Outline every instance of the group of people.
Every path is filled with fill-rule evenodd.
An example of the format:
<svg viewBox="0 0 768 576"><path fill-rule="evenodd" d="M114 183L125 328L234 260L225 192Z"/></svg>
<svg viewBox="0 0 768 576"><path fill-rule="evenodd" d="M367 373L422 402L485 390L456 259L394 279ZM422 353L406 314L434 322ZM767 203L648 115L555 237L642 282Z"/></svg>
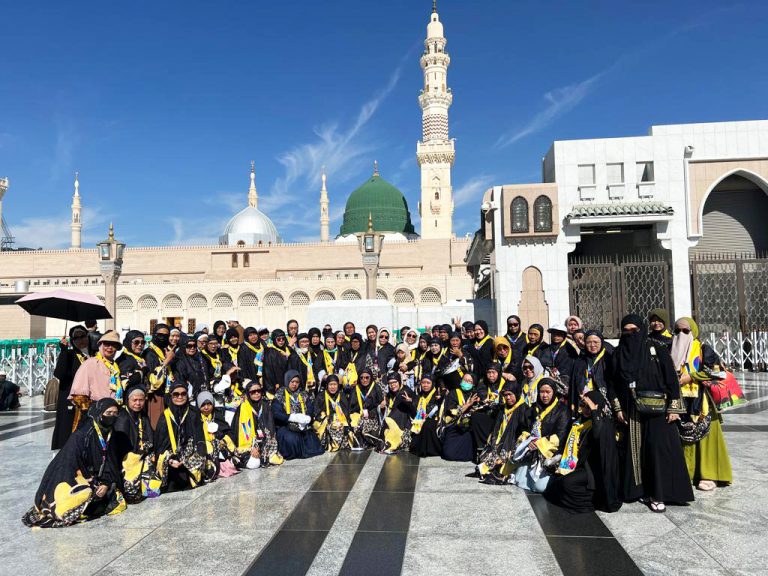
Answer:
<svg viewBox="0 0 768 576"><path fill-rule="evenodd" d="M468 462L468 475L485 484L516 484L574 512L615 511L625 502L642 500L655 512L664 512L666 504L693 501L693 486L706 491L731 483L731 470L719 414L707 387L719 371L717 354L698 340L698 328L691 318L679 318L672 327L664 310L652 310L646 319L632 313L622 320L620 341L615 348L574 315L547 330L535 323L524 332L519 316L509 316L505 334L493 338L483 320L434 326L423 332L405 326L396 333L370 324L361 335L351 321L335 332L330 325L301 332L297 321L289 321L285 329L244 328L233 320L189 335L165 324L154 324L150 339L142 331L108 332L89 346L88 329L75 325L63 341L55 372L60 388L52 448L59 450L43 476L34 504L22 519L29 526L64 526L99 515L112 514L169 490L187 489L247 470L280 465L286 460L313 457L328 451L373 449L386 454L408 451L417 456Z"/></svg>

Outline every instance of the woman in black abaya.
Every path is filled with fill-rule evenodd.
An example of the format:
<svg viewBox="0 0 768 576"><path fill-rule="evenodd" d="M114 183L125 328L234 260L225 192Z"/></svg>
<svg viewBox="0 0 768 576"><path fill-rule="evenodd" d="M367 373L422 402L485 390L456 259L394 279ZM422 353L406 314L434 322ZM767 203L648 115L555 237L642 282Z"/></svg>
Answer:
<svg viewBox="0 0 768 576"><path fill-rule="evenodd" d="M586 513L596 511L614 512L621 508L619 462L615 439L615 429L611 412L605 397L599 390L587 391L580 400L578 416L572 426L563 448L563 455L556 473L552 475L543 496L551 502L574 513Z"/></svg>
<svg viewBox="0 0 768 576"><path fill-rule="evenodd" d="M440 409L442 398L432 379L428 374L421 377L418 396L414 400L416 411L411 427L411 439L410 452L418 457L440 456L442 451L442 444L438 435Z"/></svg>
<svg viewBox="0 0 768 576"><path fill-rule="evenodd" d="M622 434L620 457L623 462L623 501L628 502L645 498L653 512L665 512L665 502L683 503L695 500L694 498L676 423L683 411L679 384L671 358L666 349L648 340L645 324L640 316L631 313L621 321L622 334L619 345L612 357L614 387L621 409L617 416ZM647 396L651 393L663 394L665 408L659 415L640 414L636 404L636 396Z"/></svg>
<svg viewBox="0 0 768 576"><path fill-rule="evenodd" d="M88 420L69 439L46 469L35 497L34 505L22 518L22 522L29 527L62 527L106 514L116 514L125 510L126 504L119 490L120 474L111 445L112 432L118 413L118 404L113 398L103 398L92 403L88 411Z"/></svg>
<svg viewBox="0 0 768 576"><path fill-rule="evenodd" d="M55 424L51 444L51 450L61 449L65 444L78 424L75 419L80 412L68 398L74 377L81 364L88 358L88 333L84 326L78 325L71 328L69 332L69 343L71 347L67 346L65 340L60 343L61 349L54 371L54 375L59 381L59 391L57 403Z"/></svg>

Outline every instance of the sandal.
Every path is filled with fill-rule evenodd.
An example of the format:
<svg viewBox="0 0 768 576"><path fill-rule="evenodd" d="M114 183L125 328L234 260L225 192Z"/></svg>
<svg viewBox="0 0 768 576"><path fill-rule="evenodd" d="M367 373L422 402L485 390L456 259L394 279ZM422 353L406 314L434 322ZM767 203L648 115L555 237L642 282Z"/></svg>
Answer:
<svg viewBox="0 0 768 576"><path fill-rule="evenodd" d="M666 507L664 503L660 502L651 501L650 500L649 505L650 510L656 513L663 513L666 511Z"/></svg>

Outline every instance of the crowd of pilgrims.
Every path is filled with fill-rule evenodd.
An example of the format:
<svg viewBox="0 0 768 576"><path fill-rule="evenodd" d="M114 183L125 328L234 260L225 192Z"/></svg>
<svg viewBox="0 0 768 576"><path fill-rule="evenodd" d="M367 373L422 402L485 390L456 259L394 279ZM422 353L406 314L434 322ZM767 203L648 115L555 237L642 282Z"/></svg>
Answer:
<svg viewBox="0 0 768 576"><path fill-rule="evenodd" d="M121 340L115 331L101 336L97 349L89 349L87 329L76 325L62 342L55 374L61 384L52 447L59 450L43 475L33 506L22 519L29 526L57 527L112 513L167 491L193 488L243 471L282 465L286 460L315 457L326 451L373 449L386 454L408 451L417 456L468 462L468 475L485 484L515 484L573 512L617 511L624 502L642 501L654 512L664 512L666 503L684 504L694 500L692 485L704 491L731 483L731 469L719 415L707 389L713 367L720 361L712 349L700 343L695 321L683 317L670 327L667 312L653 309L646 319L632 313L622 320L620 341L615 348L573 316L547 330L535 323L524 332L519 316L509 316L505 334L493 338L484 320L435 326L423 333L407 327L395 333L369 325L362 336L350 321L337 333L328 325L300 333L298 323L290 320L286 329L244 328L234 321L190 335L161 323L154 326L150 338L133 329Z"/></svg>

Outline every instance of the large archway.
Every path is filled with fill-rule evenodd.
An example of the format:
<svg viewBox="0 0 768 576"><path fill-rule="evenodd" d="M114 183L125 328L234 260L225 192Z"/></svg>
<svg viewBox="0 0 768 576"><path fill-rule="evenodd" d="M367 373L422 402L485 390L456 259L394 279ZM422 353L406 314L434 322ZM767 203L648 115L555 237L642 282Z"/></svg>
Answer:
<svg viewBox="0 0 768 576"><path fill-rule="evenodd" d="M691 249L691 271L694 314L703 333L709 336L725 333L760 331L768 329L768 228L764 225L768 214L768 183L755 174L737 170L718 181L706 197L701 212L702 237L696 246Z"/></svg>
<svg viewBox="0 0 768 576"><path fill-rule="evenodd" d="M717 183L706 199L702 211L703 236L692 250L693 254L713 254L718 253L741 254L758 254L768 251L768 228L765 224L768 213L768 184L764 190L755 181L736 172Z"/></svg>

